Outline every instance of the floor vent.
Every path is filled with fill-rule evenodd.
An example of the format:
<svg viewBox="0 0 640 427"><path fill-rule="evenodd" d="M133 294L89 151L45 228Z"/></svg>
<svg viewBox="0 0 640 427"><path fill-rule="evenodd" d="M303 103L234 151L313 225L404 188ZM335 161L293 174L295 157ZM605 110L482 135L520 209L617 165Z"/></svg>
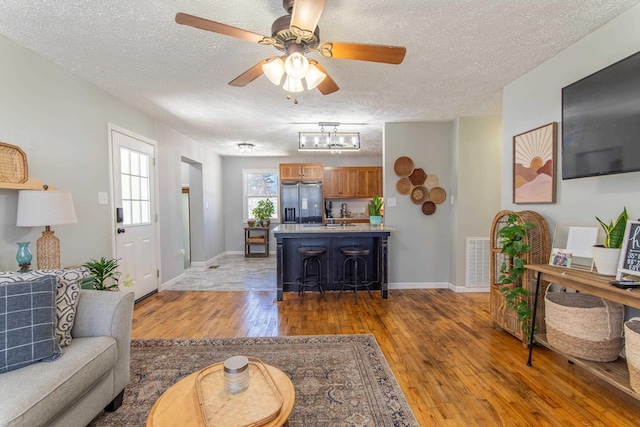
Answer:
<svg viewBox="0 0 640 427"><path fill-rule="evenodd" d="M215 269L219 268L219 265L212 265L207 268L211 269Z"/></svg>
<svg viewBox="0 0 640 427"><path fill-rule="evenodd" d="M470 287L484 287L490 285L490 241L489 237L470 237L466 239L466 275L465 286Z"/></svg>

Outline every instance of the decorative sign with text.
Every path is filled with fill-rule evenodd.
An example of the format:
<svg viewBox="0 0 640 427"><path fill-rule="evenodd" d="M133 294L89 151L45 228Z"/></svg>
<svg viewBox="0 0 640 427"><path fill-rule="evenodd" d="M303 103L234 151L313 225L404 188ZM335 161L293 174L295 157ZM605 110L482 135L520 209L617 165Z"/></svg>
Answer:
<svg viewBox="0 0 640 427"><path fill-rule="evenodd" d="M618 270L617 279L620 280L624 279L623 275L632 275L638 277L640 276L640 221L628 221L626 226L621 255L620 258Z"/></svg>

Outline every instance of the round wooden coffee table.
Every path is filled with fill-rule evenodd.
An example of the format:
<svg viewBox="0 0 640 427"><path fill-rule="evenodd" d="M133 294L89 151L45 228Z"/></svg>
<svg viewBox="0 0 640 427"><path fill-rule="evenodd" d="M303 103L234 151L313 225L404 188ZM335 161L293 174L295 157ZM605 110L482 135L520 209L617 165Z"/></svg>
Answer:
<svg viewBox="0 0 640 427"><path fill-rule="evenodd" d="M146 425L150 427L201 426L205 426L198 398L196 387L196 378L201 371L197 371L185 377L166 390L155 403L149 414ZM274 367L264 364L268 371L275 385L282 396L283 400L282 410L277 418L264 426L273 427L286 425L295 401L295 392L292 383L286 374Z"/></svg>

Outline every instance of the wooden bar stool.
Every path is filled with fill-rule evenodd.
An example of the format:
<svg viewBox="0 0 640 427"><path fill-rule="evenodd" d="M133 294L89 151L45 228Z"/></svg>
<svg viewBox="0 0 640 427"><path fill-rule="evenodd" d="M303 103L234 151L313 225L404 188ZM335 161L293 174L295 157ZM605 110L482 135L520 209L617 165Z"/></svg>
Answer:
<svg viewBox="0 0 640 427"><path fill-rule="evenodd" d="M373 296L369 288L373 281L367 281L367 265L365 257L370 253L369 249L358 247L347 247L340 250L347 257L344 261L343 266L343 275L342 286L338 297L340 297L345 287L353 288L355 297L355 304L358 304L358 288L365 288L373 300ZM351 265L351 276L347 279L347 268ZM362 276L360 276L358 271L360 266L362 266L363 272Z"/></svg>
<svg viewBox="0 0 640 427"><path fill-rule="evenodd" d="M326 248L322 247L298 247L298 253L302 255L302 278L298 279L298 293L301 294L301 304L304 300L305 290L308 288L319 288L321 295L326 302L324 287L327 281L322 279L322 263L319 256L326 252Z"/></svg>

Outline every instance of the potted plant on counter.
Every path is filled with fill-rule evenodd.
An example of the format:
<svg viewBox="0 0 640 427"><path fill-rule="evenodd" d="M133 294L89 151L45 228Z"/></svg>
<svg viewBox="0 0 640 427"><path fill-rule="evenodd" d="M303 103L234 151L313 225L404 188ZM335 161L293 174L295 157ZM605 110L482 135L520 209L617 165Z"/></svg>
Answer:
<svg viewBox="0 0 640 427"><path fill-rule="evenodd" d="M383 200L378 195L374 193L371 201L368 206L369 216L370 214L370 225L380 225L382 221L381 210L383 204Z"/></svg>
<svg viewBox="0 0 640 427"><path fill-rule="evenodd" d="M612 276L616 275L627 221L629 218L625 207L614 224L611 219L608 224L603 222L597 216L596 219L602 227L605 233L605 237L602 245L594 245L592 249L593 258L598 274Z"/></svg>
<svg viewBox="0 0 640 427"><path fill-rule="evenodd" d="M255 220L254 227L269 227L270 223L270 219L275 211L273 202L269 199L258 200L257 206L252 210L252 214Z"/></svg>

